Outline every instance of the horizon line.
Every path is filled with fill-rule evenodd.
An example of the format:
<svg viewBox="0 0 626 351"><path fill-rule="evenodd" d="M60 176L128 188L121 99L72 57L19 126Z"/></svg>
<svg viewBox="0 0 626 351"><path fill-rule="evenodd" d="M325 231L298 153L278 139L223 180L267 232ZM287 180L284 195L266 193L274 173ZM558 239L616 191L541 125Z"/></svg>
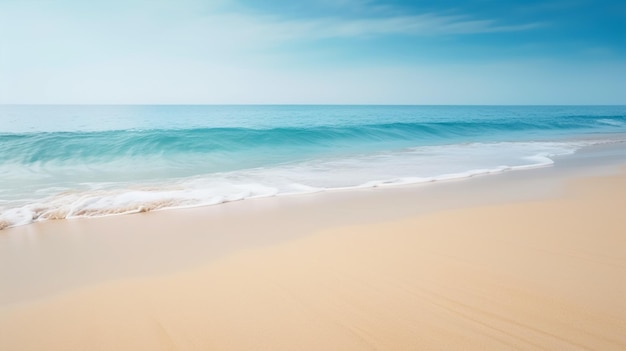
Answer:
<svg viewBox="0 0 626 351"><path fill-rule="evenodd" d="M622 106L626 106L626 103L592 104L501 104L410 104L382 103L291 103L290 103L0 103L0 106L417 106L480 106L536 106Z"/></svg>

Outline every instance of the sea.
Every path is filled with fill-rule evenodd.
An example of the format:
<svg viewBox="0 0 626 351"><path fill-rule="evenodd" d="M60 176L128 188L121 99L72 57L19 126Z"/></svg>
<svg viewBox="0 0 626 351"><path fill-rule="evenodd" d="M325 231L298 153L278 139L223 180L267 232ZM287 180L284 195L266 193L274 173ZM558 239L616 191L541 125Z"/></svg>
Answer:
<svg viewBox="0 0 626 351"><path fill-rule="evenodd" d="M618 140L626 133L626 106L465 106L231 105L1 105L0 110L0 229L41 221L106 216L177 208L213 205L246 199L361 188L442 181L551 165L556 157L575 153L586 146Z"/></svg>

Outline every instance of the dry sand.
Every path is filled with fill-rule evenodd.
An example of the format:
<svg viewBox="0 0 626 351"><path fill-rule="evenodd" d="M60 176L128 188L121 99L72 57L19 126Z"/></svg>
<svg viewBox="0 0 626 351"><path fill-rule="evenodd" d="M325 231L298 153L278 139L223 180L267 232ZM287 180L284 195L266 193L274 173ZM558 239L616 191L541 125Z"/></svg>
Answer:
<svg viewBox="0 0 626 351"><path fill-rule="evenodd" d="M538 349L561 350L626 350L626 174L582 179L568 183L567 192L555 198L452 209L364 225L334 226L290 241L236 251L182 272L111 280L76 288L54 296L0 305L0 350L397 350L475 350ZM280 221L280 214L275 214L269 221Z"/></svg>

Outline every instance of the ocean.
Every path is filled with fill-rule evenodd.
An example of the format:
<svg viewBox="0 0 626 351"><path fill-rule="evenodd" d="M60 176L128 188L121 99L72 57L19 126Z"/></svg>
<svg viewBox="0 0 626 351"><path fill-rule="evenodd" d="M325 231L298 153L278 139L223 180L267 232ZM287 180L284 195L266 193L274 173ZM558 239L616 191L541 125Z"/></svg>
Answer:
<svg viewBox="0 0 626 351"><path fill-rule="evenodd" d="M211 205L253 198L456 179L552 164L555 156L572 154L588 145L606 142L606 135L626 133L626 106L295 106L111 105L0 105L0 229L44 220L104 216L175 208Z"/></svg>

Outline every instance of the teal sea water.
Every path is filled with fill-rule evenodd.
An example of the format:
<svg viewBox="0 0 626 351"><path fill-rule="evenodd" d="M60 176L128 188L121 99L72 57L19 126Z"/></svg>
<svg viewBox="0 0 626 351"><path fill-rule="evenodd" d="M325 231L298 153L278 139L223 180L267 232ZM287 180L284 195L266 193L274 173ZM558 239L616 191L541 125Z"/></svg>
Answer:
<svg viewBox="0 0 626 351"><path fill-rule="evenodd" d="M0 228L45 220L99 216L216 204L249 198L353 188L436 181L553 164L554 156L574 153L586 145L605 142L606 134L626 133L626 106L261 106L39 106L0 106Z"/></svg>

